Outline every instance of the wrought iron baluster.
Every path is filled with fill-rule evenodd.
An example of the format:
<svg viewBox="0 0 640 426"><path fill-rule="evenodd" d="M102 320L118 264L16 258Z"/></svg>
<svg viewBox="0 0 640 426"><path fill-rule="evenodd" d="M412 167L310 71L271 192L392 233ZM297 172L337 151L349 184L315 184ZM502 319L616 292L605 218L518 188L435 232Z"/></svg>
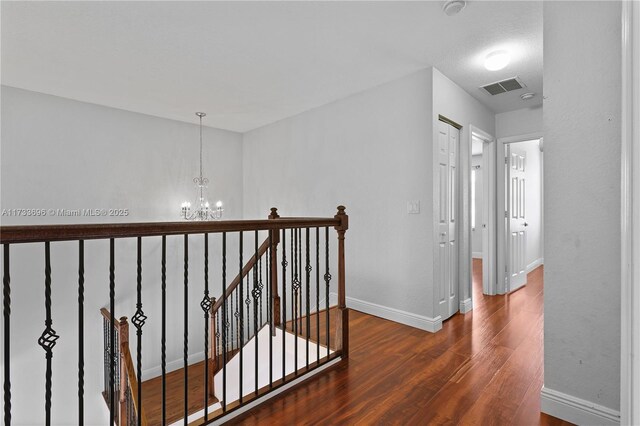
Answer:
<svg viewBox="0 0 640 426"><path fill-rule="evenodd" d="M147 318L143 311L142 306L142 237L137 237L137 281L136 292L137 296L136 311L131 320L136 329L137 345L137 379L138 383L137 392L138 405L137 410L137 423L138 425L142 424L142 330Z"/></svg>
<svg viewBox="0 0 640 426"><path fill-rule="evenodd" d="M3 267L3 309L4 331L4 355L3 359L4 365L4 382L3 386L4 396L4 425L11 426L11 398L10 361L11 357L10 344L10 328L11 306L10 271L10 248L9 244L4 244L3 255L4 266Z"/></svg>
<svg viewBox="0 0 640 426"><path fill-rule="evenodd" d="M216 340L216 350L219 352L215 352L221 354L223 353L222 347L222 343L220 340L221 335L220 320L220 314L219 310L215 312L216 322L216 334L215 332ZM219 369L220 365L219 361L220 357L216 357L216 368Z"/></svg>
<svg viewBox="0 0 640 426"><path fill-rule="evenodd" d="M298 273L299 263L299 233L297 229L293 229L294 237L294 275L294 280L292 284L294 293L293 297L294 309L293 322L294 330L294 372L297 376L298 370L298 345L299 347L298 336L299 330L298 323L299 301L299 290L301 286Z"/></svg>
<svg viewBox="0 0 640 426"><path fill-rule="evenodd" d="M271 261L273 253L272 236L273 238L273 230L269 230L268 239L268 249L266 261L266 286L267 314L267 318L269 326L269 387L273 388L273 335L274 331L273 316L273 300L272 277L272 270L273 266Z"/></svg>
<svg viewBox="0 0 640 426"><path fill-rule="evenodd" d="M262 257L260 257L258 265L258 287L260 291L259 295L260 299L258 304L259 306L259 324L262 325L263 323L263 295L262 291L264 287L263 282L262 259ZM256 233L257 235L257 230Z"/></svg>
<svg viewBox="0 0 640 426"><path fill-rule="evenodd" d="M286 296L286 277L287 279L286 270L288 264L286 256L287 252L286 247L286 229L282 229L282 259L281 263L282 269L282 312L283 318L281 318L282 338L282 377L283 383L285 382L286 372L286 339L287 321L286 317L287 313Z"/></svg>
<svg viewBox="0 0 640 426"><path fill-rule="evenodd" d="M79 239L78 293L78 422L80 426L84 425L84 241Z"/></svg>
<svg viewBox="0 0 640 426"><path fill-rule="evenodd" d="M162 248L161 271L161 363L162 385L162 425L166 425L166 236L162 235Z"/></svg>
<svg viewBox="0 0 640 426"><path fill-rule="evenodd" d="M204 312L204 352L205 356L204 369L204 417L205 421L208 420L209 382L209 315L212 304L209 294L208 273L208 257L209 253L208 248L208 235L206 232L204 235L204 293L203 298L200 304L201 307Z"/></svg>
<svg viewBox="0 0 640 426"><path fill-rule="evenodd" d="M241 308L241 300L239 296L238 288L234 289L235 297L235 311L232 310L233 314L235 318L236 325L235 340L237 349L241 349L240 342L240 322L239 320Z"/></svg>
<svg viewBox="0 0 640 426"><path fill-rule="evenodd" d="M183 356L184 374L183 378L184 384L184 426L188 425L187 416L188 418L188 234L184 234L184 318L183 322L184 326L183 341Z"/></svg>
<svg viewBox="0 0 640 426"><path fill-rule="evenodd" d="M306 307L306 316L305 320L306 324L306 363L307 369L309 366L309 353L310 339L309 341L310 333L310 276L312 269L310 262L310 229L306 227L306 242L305 246L306 256L306 263L305 267L306 277L306 299L305 303Z"/></svg>
<svg viewBox="0 0 640 426"><path fill-rule="evenodd" d="M244 325L243 310L241 307L240 312L240 336L239 359L239 400L241 404L243 401L243 357L244 335ZM240 230L239 237L239 275L241 279L239 283L240 295L240 300L244 300L242 291L243 291L242 273L243 267L243 232ZM249 300L248 297L248 286L247 289L247 301Z"/></svg>
<svg viewBox="0 0 640 426"><path fill-rule="evenodd" d="M261 296L261 292L258 281L258 270L259 266L258 259L258 233L257 229L254 233L255 252L254 256L255 262L253 270L254 283L254 287L252 291L253 300L254 304L253 308L254 324L254 338L255 342L254 365L255 391L256 396L258 392L258 368L259 346L258 337L259 339L258 318L258 306Z"/></svg>
<svg viewBox="0 0 640 426"><path fill-rule="evenodd" d="M226 349L227 331L226 327L222 327L221 334L222 332L222 360L223 378L222 382L223 386L222 395L222 409L225 413L227 409L226 387L227 377L227 353ZM222 299L223 297L222 306L223 321L225 321L227 316L226 277L226 232L223 232L222 237ZM220 323L218 322L218 329L220 329ZM218 312L218 320L220 315Z"/></svg>
<svg viewBox="0 0 640 426"><path fill-rule="evenodd" d="M317 341L316 347L317 351L316 358L318 364L320 360L320 304L319 300L320 284L320 264L319 239L320 241L319 227L316 227L316 287L316 343Z"/></svg>
<svg viewBox="0 0 640 426"><path fill-rule="evenodd" d="M45 323L45 329L38 340L38 344L44 349L46 360L45 387L45 422L47 426L51 425L51 409L52 387L52 364L53 350L59 337L51 326L53 325L51 307L51 274L50 251L50 242L45 242L45 312L46 316Z"/></svg>
<svg viewBox="0 0 640 426"><path fill-rule="evenodd" d="M230 334L231 332L230 341L230 346L232 351L234 348L235 337L234 334L235 329L234 327L234 323L237 322L237 317L235 316L234 303L234 299L233 294L231 294L230 301L230 313L231 311L230 320Z"/></svg>
<svg viewBox="0 0 640 426"><path fill-rule="evenodd" d="M298 331L299 335L302 335L304 331L303 324L303 292L304 290L302 286L303 274L303 270L302 261L303 263L302 247L303 243L302 238L302 228L298 228L298 260L299 258L298 265L299 283L300 285L298 295Z"/></svg>
<svg viewBox="0 0 640 426"><path fill-rule="evenodd" d="M330 294L330 285L331 277L329 269L329 228L325 226L325 274L324 276L326 292L325 294L326 298L326 336L327 354L328 358L330 354L330 308L329 306L330 302L329 298Z"/></svg>
<svg viewBox="0 0 640 426"><path fill-rule="evenodd" d="M113 321L115 318L115 242L114 238L110 238L110 253L109 276L109 288L110 310L110 315L112 320L110 326L110 349L109 370L109 390L110 412L110 424L114 424L115 410L115 400L114 396L115 388L115 361L114 352L116 340L115 325Z"/></svg>
<svg viewBox="0 0 640 426"><path fill-rule="evenodd" d="M245 301L246 309L246 339L248 343L251 335L251 331L250 326L251 325L250 318L251 293L249 281L250 279L249 273L247 273L246 282L246 297ZM242 272L239 273L242 274Z"/></svg>

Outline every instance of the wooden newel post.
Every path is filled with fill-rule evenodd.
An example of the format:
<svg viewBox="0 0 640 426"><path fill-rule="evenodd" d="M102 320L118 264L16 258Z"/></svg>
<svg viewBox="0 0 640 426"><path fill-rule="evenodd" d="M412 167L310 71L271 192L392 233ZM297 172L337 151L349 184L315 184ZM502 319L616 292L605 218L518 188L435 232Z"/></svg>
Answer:
<svg viewBox="0 0 640 426"><path fill-rule="evenodd" d="M119 402L120 406L119 410L120 420L119 425L128 426L127 422L129 418L127 411L126 393L128 385L127 382L128 379L125 355L125 351L128 350L129 340L129 325L127 321L127 316L120 317L118 330L119 336L119 360L120 374L119 397Z"/></svg>
<svg viewBox="0 0 640 426"><path fill-rule="evenodd" d="M345 206L339 205L337 214L333 217L340 220L340 224L335 227L338 234L338 309L340 313L341 321L341 326L340 331L336 337L341 340L342 355L344 358L348 357L349 349L349 312L346 306L346 294L345 290L346 286L345 267L345 234L348 228L348 216L345 212Z"/></svg>
<svg viewBox="0 0 640 426"><path fill-rule="evenodd" d="M209 333L210 333L209 340L210 342L209 347L208 372L209 376L208 381L208 389L209 395L215 397L215 391L214 380L215 374L217 370L217 360L216 335L216 331L215 312L213 308L216 302L215 297L211 299L210 317L209 318L210 322Z"/></svg>
<svg viewBox="0 0 640 426"><path fill-rule="evenodd" d="M270 231L271 233L271 250L270 254L271 276L271 293L273 297L272 313L274 328L271 332L275 336L275 326L280 326L280 298L278 294L278 270L277 263L278 265L277 249L280 239L280 234L278 229L274 229ZM277 212L277 208L272 207L271 212L268 218L271 219L276 219L280 218Z"/></svg>

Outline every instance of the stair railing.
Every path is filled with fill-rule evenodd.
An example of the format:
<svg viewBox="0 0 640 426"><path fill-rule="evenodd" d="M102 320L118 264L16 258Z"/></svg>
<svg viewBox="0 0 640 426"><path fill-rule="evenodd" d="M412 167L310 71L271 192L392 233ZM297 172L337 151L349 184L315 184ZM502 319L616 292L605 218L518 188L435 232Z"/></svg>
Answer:
<svg viewBox="0 0 640 426"><path fill-rule="evenodd" d="M63 319L52 305L52 290L69 283L69 277L59 277L52 273L51 251L62 241L77 242L77 343L78 410L76 423L83 426L85 421L84 354L85 255L95 253L85 249L85 240L108 241L108 269L103 278L110 297L105 317L105 399L109 407L110 424L168 424L194 413L194 405L204 408L204 416L191 424L208 424L250 403L260 403L273 391L285 385L295 386L300 378L348 357L348 312L345 294L345 256L344 237L349 223L344 207L339 205L337 215L329 218L281 218L273 207L268 220L240 220L224 221L16 226L0 226L0 243L3 247L3 309L4 425L11 425L13 412L11 382L21 378L11 375L11 254L18 251L18 269L33 269L31 260L20 256L20 246L28 243L44 245L44 330L37 342L45 354L44 424L52 425L53 357L57 340L73 338L58 335L53 326ZM128 323L124 317L116 321L116 299L129 279L116 280L116 242L126 237L137 241L136 309L130 320L136 330L136 366L129 350ZM151 349L161 353L161 417L151 419L151 409L145 410L141 383L143 330L148 326L160 327L160 341ZM166 363L167 333L166 314L168 310L183 313L183 395L168 395ZM160 317L148 318L143 309L142 243L160 237L160 264L150 266L161 270L160 286L161 312ZM205 340L205 365L217 364L218 371L203 376L211 382L194 396L190 387L189 338ZM183 275L182 281L183 299L167 302L167 241L182 247ZM198 282L196 288L189 278L189 255L190 237L204 237L204 283ZM215 271L223 288L219 298L214 299L209 288L209 236L215 236L220 247L221 270ZM203 311L205 333L189 336L190 295L195 291L203 295L199 306ZM178 412L167 411L168 396L182 405ZM337 232L337 254L330 243L330 227ZM220 407L207 410L213 394L219 395ZM273 360L273 348L282 344L281 359ZM227 253L227 242L238 244L237 254ZM335 261L337 265L337 286L331 275ZM245 386L242 379L252 375L255 381ZM268 346L268 362L258 360L264 354ZM227 275L238 277L227 286ZM235 384L230 381L236 372L240 377ZM245 237L251 240L250 247L243 247ZM260 245L260 232L268 234ZM15 406L33 406L30 398L28 403ZM295 351L295 358L289 359L290 351ZM246 365L245 359L254 362L253 366ZM69 391L58 387L55 392ZM93 416L87 423L97 422ZM133 423L133 413L139 418ZM31 283L17 282L24 286Z"/></svg>
<svg viewBox="0 0 640 426"><path fill-rule="evenodd" d="M146 415L138 400L138 382L129 347L129 325L126 317L114 319L106 308L100 308L103 319L104 365L104 388L103 395L108 408L112 398L118 398L118 403L114 404L116 422L118 426L147 426ZM109 367L112 357L116 366L114 370L115 376L113 382L115 386L112 394L110 387L111 380ZM113 328L116 344L110 348L110 333ZM140 407L140 415L137 414Z"/></svg>

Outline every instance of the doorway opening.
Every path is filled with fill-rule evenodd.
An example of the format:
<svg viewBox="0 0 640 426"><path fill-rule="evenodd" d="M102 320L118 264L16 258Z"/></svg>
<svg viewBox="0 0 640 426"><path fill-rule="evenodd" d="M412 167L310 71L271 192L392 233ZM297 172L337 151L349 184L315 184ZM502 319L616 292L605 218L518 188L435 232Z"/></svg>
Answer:
<svg viewBox="0 0 640 426"><path fill-rule="evenodd" d="M497 182L498 217L502 218L498 227L498 280L497 293L501 294L515 291L527 284L527 275L544 263L543 202L543 138L539 137L519 137L500 140L499 148L501 163L497 168L498 175Z"/></svg>

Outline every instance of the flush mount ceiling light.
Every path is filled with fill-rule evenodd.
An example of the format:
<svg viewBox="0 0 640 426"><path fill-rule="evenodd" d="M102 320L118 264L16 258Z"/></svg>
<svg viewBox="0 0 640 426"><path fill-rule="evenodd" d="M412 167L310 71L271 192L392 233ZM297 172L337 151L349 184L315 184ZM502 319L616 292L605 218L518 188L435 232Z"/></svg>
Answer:
<svg viewBox="0 0 640 426"><path fill-rule="evenodd" d="M486 56L485 60L484 65L487 70L494 71L502 69L506 67L509 63L511 58L510 57L509 52L502 50L492 52Z"/></svg>
<svg viewBox="0 0 640 426"><path fill-rule="evenodd" d="M463 10L466 6L466 1L458 0L449 0L451 1L446 1L443 5L443 9L444 13L448 16L452 16L457 14Z"/></svg>
<svg viewBox="0 0 640 426"><path fill-rule="evenodd" d="M527 100L532 99L535 95L535 93L529 92L527 93L525 93L520 96L522 100Z"/></svg>

